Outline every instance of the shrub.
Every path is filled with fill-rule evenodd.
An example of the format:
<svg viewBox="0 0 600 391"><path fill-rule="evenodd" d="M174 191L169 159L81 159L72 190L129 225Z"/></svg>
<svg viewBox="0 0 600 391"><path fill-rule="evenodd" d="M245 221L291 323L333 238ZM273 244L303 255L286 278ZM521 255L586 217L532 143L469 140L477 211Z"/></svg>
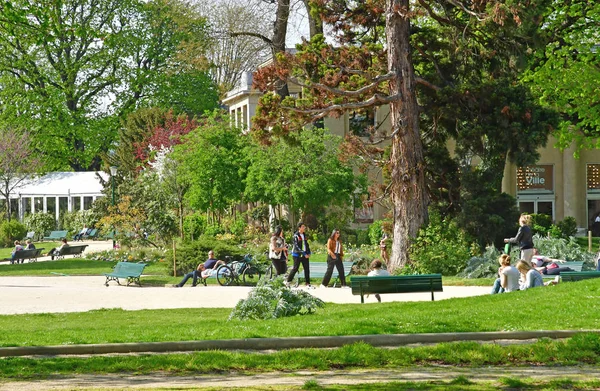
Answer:
<svg viewBox="0 0 600 391"><path fill-rule="evenodd" d="M357 230L357 234L356 245L359 246L366 245L370 244L370 241L369 230L364 229L366 230Z"/></svg>
<svg viewBox="0 0 600 391"><path fill-rule="evenodd" d="M499 265L498 259L501 254L494 246L488 246L482 255L473 257L467 262L467 266L456 276L466 278L488 278L497 276Z"/></svg>
<svg viewBox="0 0 600 391"><path fill-rule="evenodd" d="M410 249L412 263L415 269L421 273L440 273L444 275L454 275L465 267L471 254L470 248L470 244L464 233L457 225L454 221L447 219L442 219L438 213L432 211L430 215L430 221L428 225L420 230Z"/></svg>
<svg viewBox="0 0 600 391"><path fill-rule="evenodd" d="M18 221L14 219L10 220L11 221L5 220L0 225L0 239L5 247L11 247L15 240L20 240L24 238L27 232L26 227Z"/></svg>
<svg viewBox="0 0 600 391"><path fill-rule="evenodd" d="M568 261L584 261L584 268L588 270L591 269L595 269L594 260L595 255L584 250L580 247L574 237L569 237L568 239L560 238L549 238L536 235L534 238L534 244L538 250L539 254L554 258L561 259Z"/></svg>
<svg viewBox="0 0 600 391"><path fill-rule="evenodd" d="M577 231L577 223L575 218L571 216L567 216L561 221L556 224L556 226L560 233L560 237L566 239L570 237L575 235Z"/></svg>
<svg viewBox="0 0 600 391"><path fill-rule="evenodd" d="M247 299L243 299L239 301L231 313L229 319L238 319L242 320L253 319L271 319L311 313L324 306L324 302L305 291L301 290L292 290L284 285L283 276L272 280L266 279L262 279L255 288L250 291Z"/></svg>
<svg viewBox="0 0 600 391"><path fill-rule="evenodd" d="M552 225L552 221L551 217L545 214L531 214L532 219L531 226L533 234L537 234L541 236L547 235Z"/></svg>
<svg viewBox="0 0 600 391"><path fill-rule="evenodd" d="M26 226L28 231L34 231L37 237L42 237L51 231L56 230L56 223L55 216L49 213L37 213L33 214L28 214L24 219L24 223Z"/></svg>

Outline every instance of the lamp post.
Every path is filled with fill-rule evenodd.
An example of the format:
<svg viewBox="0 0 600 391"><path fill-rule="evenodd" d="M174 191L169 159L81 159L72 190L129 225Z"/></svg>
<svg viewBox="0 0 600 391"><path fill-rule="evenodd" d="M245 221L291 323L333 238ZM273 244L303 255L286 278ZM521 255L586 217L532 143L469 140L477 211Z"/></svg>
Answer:
<svg viewBox="0 0 600 391"><path fill-rule="evenodd" d="M117 167L113 166L110 166L111 179L112 185L112 204L114 210L115 204L115 177L117 173ZM115 239L116 231L115 233L114 223L113 225L113 236L112 245L114 250L116 245Z"/></svg>

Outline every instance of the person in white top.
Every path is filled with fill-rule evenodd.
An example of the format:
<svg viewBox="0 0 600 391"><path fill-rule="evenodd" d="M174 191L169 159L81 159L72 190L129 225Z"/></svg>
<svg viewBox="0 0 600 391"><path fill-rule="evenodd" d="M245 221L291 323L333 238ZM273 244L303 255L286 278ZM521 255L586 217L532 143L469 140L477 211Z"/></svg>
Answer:
<svg viewBox="0 0 600 391"><path fill-rule="evenodd" d="M511 266L511 260L510 256L506 254L502 254L499 259L500 267L498 271L499 277L494 283L491 294L495 294L499 293L516 291L519 290L519 271L515 267Z"/></svg>
<svg viewBox="0 0 600 391"><path fill-rule="evenodd" d="M517 263L516 267L523 277L520 287L521 290L525 290L531 288L542 286L544 286L543 277L536 269L531 267L527 262L522 260Z"/></svg>
<svg viewBox="0 0 600 391"><path fill-rule="evenodd" d="M387 270L383 269L382 270L383 265L381 261L377 259L374 259L370 265L371 270L368 274L369 277L386 276L390 276L390 274ZM379 294L375 294L375 298L380 302L381 302L381 298Z"/></svg>

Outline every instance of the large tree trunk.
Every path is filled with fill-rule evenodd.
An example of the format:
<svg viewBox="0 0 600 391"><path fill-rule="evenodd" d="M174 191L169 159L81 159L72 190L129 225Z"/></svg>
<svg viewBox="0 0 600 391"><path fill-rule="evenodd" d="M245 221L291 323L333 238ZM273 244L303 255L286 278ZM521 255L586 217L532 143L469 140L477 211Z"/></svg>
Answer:
<svg viewBox="0 0 600 391"><path fill-rule="evenodd" d="M316 35L319 34L323 34L323 23L320 18L316 18L311 15L310 2L310 0L303 0L303 2L305 6L307 12L309 24L309 35L311 39Z"/></svg>
<svg viewBox="0 0 600 391"><path fill-rule="evenodd" d="M273 60L276 61L276 55L279 53L285 53L288 22L290 9L290 0L278 0L277 5L276 18L274 24L272 43L272 50ZM287 83L284 81L280 81L276 87L278 95L283 99L289 95L289 91Z"/></svg>
<svg viewBox="0 0 600 391"><path fill-rule="evenodd" d="M387 0L386 17L386 33L388 52L388 70L397 74L390 82L390 95L398 94L401 98L390 104L390 115L393 133L391 159L390 163L392 184L391 193L394 215L394 234L389 268L393 270L402 267L408 262L410 242L417 234L419 229L428 219L428 198L425 185L423 148L419 128L419 114L415 91L415 79L409 42L410 34L409 0Z"/></svg>

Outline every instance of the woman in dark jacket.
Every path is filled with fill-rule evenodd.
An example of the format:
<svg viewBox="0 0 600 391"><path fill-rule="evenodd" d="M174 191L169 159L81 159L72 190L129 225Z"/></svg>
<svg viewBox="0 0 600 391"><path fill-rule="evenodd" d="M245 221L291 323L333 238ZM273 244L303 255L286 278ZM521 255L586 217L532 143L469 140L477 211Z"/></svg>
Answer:
<svg viewBox="0 0 600 391"><path fill-rule="evenodd" d="M532 261L534 245L533 240L533 235L532 231L530 227L531 223L531 216L527 214L521 214L519 221L520 227L518 231L516 236L512 238L508 238L504 239L504 243L518 244L521 251L520 256L521 260L525 261L533 268Z"/></svg>

